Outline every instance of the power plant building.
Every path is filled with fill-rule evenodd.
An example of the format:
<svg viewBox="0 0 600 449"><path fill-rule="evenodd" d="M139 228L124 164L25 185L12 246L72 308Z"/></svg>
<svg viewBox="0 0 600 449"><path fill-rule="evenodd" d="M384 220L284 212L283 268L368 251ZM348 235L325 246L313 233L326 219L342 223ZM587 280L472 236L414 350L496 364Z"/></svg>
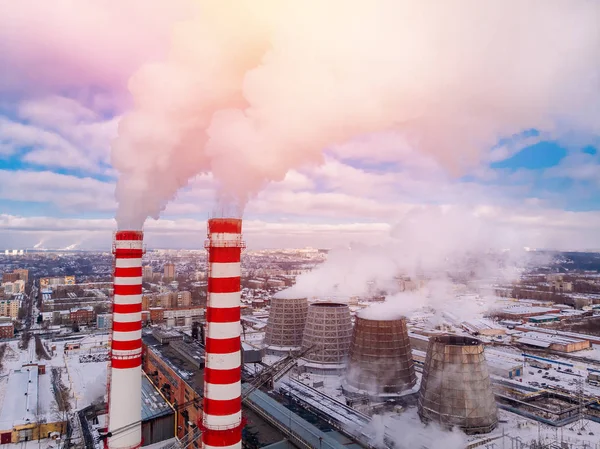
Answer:
<svg viewBox="0 0 600 449"><path fill-rule="evenodd" d="M268 319L265 338L266 347L267 352L274 354L300 350L302 344L302 340L308 312L308 303L307 298L296 298L292 299L276 298L271 299L271 308Z"/></svg>
<svg viewBox="0 0 600 449"><path fill-rule="evenodd" d="M403 317L386 320L364 318L359 312L356 317L350 350L347 370L345 379L346 383L345 389L350 393L355 390L377 395L395 395L412 388L416 382L416 377L406 323L406 319Z"/></svg>
<svg viewBox="0 0 600 449"><path fill-rule="evenodd" d="M312 348L303 358L305 362L303 368L309 372L336 371L344 371L352 337L352 325L350 311L347 304L324 302L309 304L306 325L304 331L302 343L302 350Z"/></svg>
<svg viewBox="0 0 600 449"><path fill-rule="evenodd" d="M443 427L459 427L467 434L487 433L493 430L498 423L497 408L482 344L479 340L469 337L446 335L431 337L424 367L418 401L418 413L422 421L436 423Z"/></svg>

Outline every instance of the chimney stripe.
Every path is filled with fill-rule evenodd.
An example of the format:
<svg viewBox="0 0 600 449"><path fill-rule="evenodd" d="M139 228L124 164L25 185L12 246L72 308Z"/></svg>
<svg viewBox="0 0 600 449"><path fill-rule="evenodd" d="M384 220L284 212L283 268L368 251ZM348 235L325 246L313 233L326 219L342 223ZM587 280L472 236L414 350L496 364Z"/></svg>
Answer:
<svg viewBox="0 0 600 449"><path fill-rule="evenodd" d="M137 302L136 303L126 304L114 304L113 307L113 313L116 314L122 314L131 313L142 312L142 304Z"/></svg>
<svg viewBox="0 0 600 449"><path fill-rule="evenodd" d="M142 342L141 338L136 340L127 340L123 341L113 340L111 343L111 349L115 351L118 350L127 350L142 349Z"/></svg>
<svg viewBox="0 0 600 449"><path fill-rule="evenodd" d="M211 432L209 437L205 439L206 447L217 447L220 449L224 449L229 448L236 444L236 437L235 433L227 430L223 431L219 431Z"/></svg>
<svg viewBox="0 0 600 449"><path fill-rule="evenodd" d="M211 234L212 235L222 233L231 233L237 237L241 237L242 227L242 223L240 219L212 219L208 221L208 228L209 238Z"/></svg>
<svg viewBox="0 0 600 449"><path fill-rule="evenodd" d="M114 341L127 341L136 340L141 338L141 328L140 330L125 332L113 332L112 339Z"/></svg>
<svg viewBox="0 0 600 449"><path fill-rule="evenodd" d="M205 338L205 344L206 352L216 354L225 354L230 353L239 352L241 348L241 339L239 335L232 338L227 339L223 339Z"/></svg>
<svg viewBox="0 0 600 449"><path fill-rule="evenodd" d="M114 294L117 295L141 295L142 293L142 286L143 285L140 284L136 285L114 285Z"/></svg>
<svg viewBox="0 0 600 449"><path fill-rule="evenodd" d="M240 277L231 277L227 278L208 278L208 292L229 293L240 292ZM216 263L212 265L217 265Z"/></svg>
<svg viewBox="0 0 600 449"><path fill-rule="evenodd" d="M114 280L114 285L124 286L137 285L141 286L142 282L142 276L137 276L135 277L115 277Z"/></svg>
<svg viewBox="0 0 600 449"><path fill-rule="evenodd" d="M123 359L114 358L111 362L112 368L117 369L124 369L122 370L136 368L141 366L141 355L133 358ZM140 406L141 409L141 403Z"/></svg>
<svg viewBox="0 0 600 449"><path fill-rule="evenodd" d="M240 307L240 292L226 293L220 293L212 292L210 293L211 299L211 304L210 308L214 309L221 308L225 308Z"/></svg>
<svg viewBox="0 0 600 449"><path fill-rule="evenodd" d="M239 397L238 393L241 389L241 381L231 383L227 384L216 384L206 383L207 399L218 400L224 401L233 400Z"/></svg>
<svg viewBox="0 0 600 449"><path fill-rule="evenodd" d="M240 262L232 262L228 263L211 263L211 278L239 278L241 271Z"/></svg>
<svg viewBox="0 0 600 449"><path fill-rule="evenodd" d="M137 258L141 259L143 255L143 249L133 249L119 248L114 250L115 255L117 258L126 259L133 259Z"/></svg>
<svg viewBox="0 0 600 449"><path fill-rule="evenodd" d="M225 323L228 322L235 322L239 323L241 318L241 310L239 306L238 307L224 308L208 308L206 315L206 321L209 322Z"/></svg>
<svg viewBox="0 0 600 449"><path fill-rule="evenodd" d="M132 331L141 330L141 321L133 322L120 322L114 321L113 324L113 331L118 332L128 332Z"/></svg>
<svg viewBox="0 0 600 449"><path fill-rule="evenodd" d="M116 267L115 270L114 276L117 277L140 277L143 275L142 268L141 266L136 266L134 267Z"/></svg>
<svg viewBox="0 0 600 449"><path fill-rule="evenodd" d="M210 399L210 397L205 396L205 400L204 413L209 415L220 416L224 416L233 415L241 409L241 395L233 399L223 400Z"/></svg>
<svg viewBox="0 0 600 449"><path fill-rule="evenodd" d="M222 415L206 414L204 416L203 423L210 432L217 431L225 431L225 429L230 429L230 431L237 428L241 424L242 414L241 410L237 412L230 415ZM241 428L240 430L240 441L241 439Z"/></svg>
<svg viewBox="0 0 600 449"><path fill-rule="evenodd" d="M210 249L208 260L209 263L236 263L240 262L241 253L241 249L237 247L216 247Z"/></svg>
<svg viewBox="0 0 600 449"><path fill-rule="evenodd" d="M221 369L212 369L208 367L205 367L204 372L204 382L212 384L230 384L241 380L241 371L239 366L229 370Z"/></svg>
<svg viewBox="0 0 600 449"><path fill-rule="evenodd" d="M140 322L140 326L141 324L141 310L140 312L128 313L114 313L113 316L113 324L116 323L123 323Z"/></svg>
<svg viewBox="0 0 600 449"><path fill-rule="evenodd" d="M135 258L126 258L116 259L115 261L115 265L116 269L127 268L138 268L138 266L141 270L142 259L141 256L139 256Z"/></svg>
<svg viewBox="0 0 600 449"><path fill-rule="evenodd" d="M226 370L241 369L241 355L240 351L233 353L206 353L206 362L205 360L206 367L215 371L222 370Z"/></svg>

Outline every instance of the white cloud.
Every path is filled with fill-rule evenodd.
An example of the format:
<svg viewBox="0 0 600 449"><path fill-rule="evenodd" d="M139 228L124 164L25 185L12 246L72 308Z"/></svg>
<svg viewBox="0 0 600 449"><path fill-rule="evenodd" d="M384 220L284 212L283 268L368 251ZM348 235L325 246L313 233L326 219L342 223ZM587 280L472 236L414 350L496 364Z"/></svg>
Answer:
<svg viewBox="0 0 600 449"><path fill-rule="evenodd" d="M0 199L38 203L43 203L49 206L57 208L64 212L79 213L105 211L113 211L116 204L114 198L114 185L91 178L83 178L55 173L50 171L16 171L0 170Z"/></svg>

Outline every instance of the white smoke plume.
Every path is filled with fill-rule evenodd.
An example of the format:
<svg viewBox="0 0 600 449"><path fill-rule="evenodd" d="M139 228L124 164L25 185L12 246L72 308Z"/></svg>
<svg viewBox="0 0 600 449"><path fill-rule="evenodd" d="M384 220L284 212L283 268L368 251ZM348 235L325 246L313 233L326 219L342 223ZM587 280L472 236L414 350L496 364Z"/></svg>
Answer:
<svg viewBox="0 0 600 449"><path fill-rule="evenodd" d="M523 250L523 242L530 238L521 229L508 225L494 225L476 210L460 207L435 208L429 207L408 212L403 219L392 228L391 235L386 244L378 247L357 246L331 251L326 262L312 271L298 277L295 286L276 294L280 297L292 298L297 297L319 298L335 297L341 300L348 297L369 295L381 290L392 295L400 290L398 276L408 276L414 280L421 275L428 279L427 288L414 294L400 293L401 301L390 301L390 310L402 315L408 311L407 307L416 308L425 305L435 307L437 303L445 301L452 293L452 275L461 279L493 279L501 281L514 281L529 263L529 254Z"/></svg>
<svg viewBox="0 0 600 449"><path fill-rule="evenodd" d="M404 419L394 419L393 415L374 415L367 429L362 429L373 436L371 443L374 447L381 448L387 447L384 438L386 436L394 442L394 446L400 449L464 449L468 442L465 434L456 429L449 431L444 430L435 424L431 424L427 426L423 424L415 417L409 421Z"/></svg>
<svg viewBox="0 0 600 449"><path fill-rule="evenodd" d="M582 0L405 1L393 0L282 0L240 1L204 0L197 3L197 15L175 28L168 59L144 66L129 81L135 107L121 119L111 161L120 174L116 195L119 202L117 218L120 227L140 228L147 216L156 217L176 192L198 173L213 172L221 204L232 204L239 209L268 182L282 180L289 169L321 162L324 148L367 134L390 130L401 133L417 150L434 156L454 174L472 165L501 138L532 128L549 133L560 131L559 126L582 132L598 132L600 36L598 2Z"/></svg>

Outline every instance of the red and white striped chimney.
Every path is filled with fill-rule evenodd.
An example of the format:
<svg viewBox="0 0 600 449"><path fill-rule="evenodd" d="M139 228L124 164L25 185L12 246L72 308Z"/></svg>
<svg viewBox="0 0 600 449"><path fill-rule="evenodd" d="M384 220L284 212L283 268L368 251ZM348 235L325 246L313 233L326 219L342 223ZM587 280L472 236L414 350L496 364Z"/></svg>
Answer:
<svg viewBox="0 0 600 449"><path fill-rule="evenodd" d="M141 336L142 280L143 231L118 231L115 236L113 251L115 258L113 316L111 346L111 366L109 392L109 413L108 432L115 432L114 436L108 438L108 449L131 449L141 447L142 442L141 427L141 361L142 349Z"/></svg>
<svg viewBox="0 0 600 449"><path fill-rule="evenodd" d="M241 364L240 283L241 269L240 265L241 251L244 246L241 235L242 227L242 219L221 218L208 220L208 239L205 245L208 251L208 288L206 317L207 327L205 344L206 354L206 363L204 373L204 397L202 447L206 449L241 449L242 416L241 409Z"/></svg>

